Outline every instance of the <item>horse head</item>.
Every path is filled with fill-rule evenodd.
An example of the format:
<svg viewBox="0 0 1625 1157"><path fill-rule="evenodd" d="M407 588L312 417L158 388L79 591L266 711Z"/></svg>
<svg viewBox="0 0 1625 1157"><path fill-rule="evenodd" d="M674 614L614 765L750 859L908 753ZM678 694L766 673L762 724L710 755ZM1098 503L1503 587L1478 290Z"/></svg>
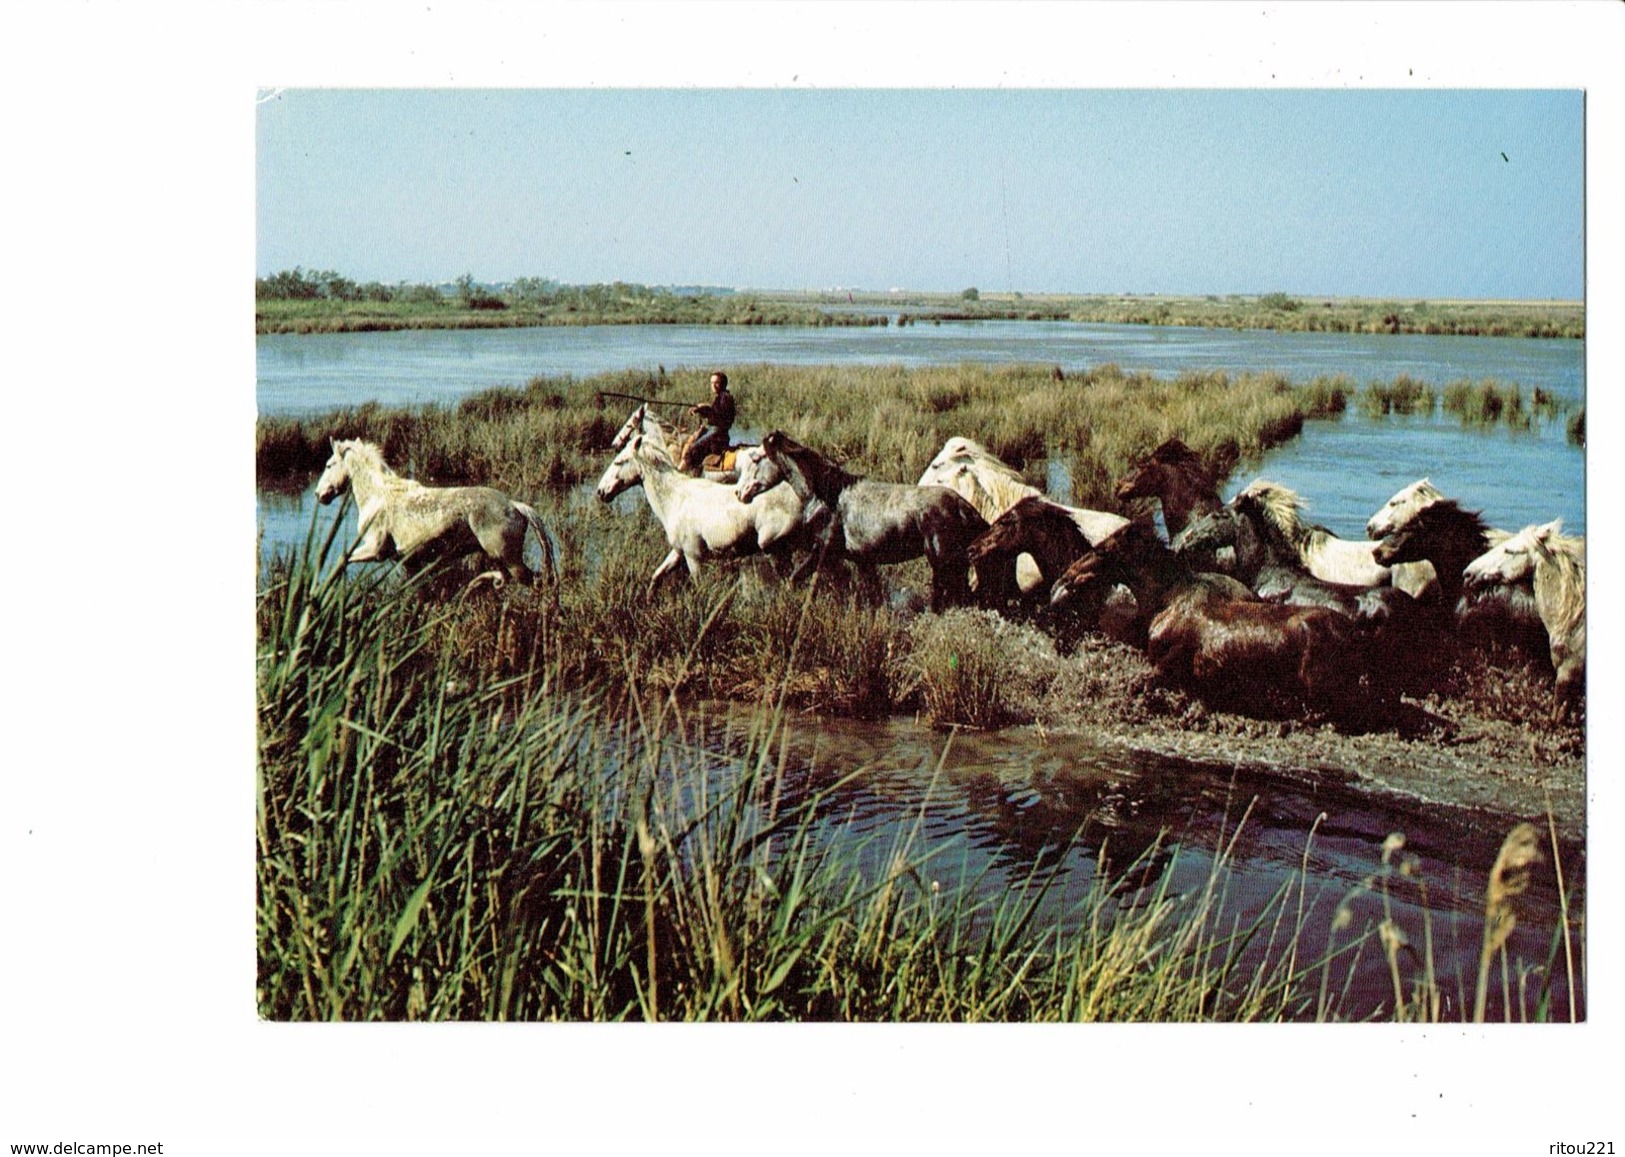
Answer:
<svg viewBox="0 0 1625 1157"><path fill-rule="evenodd" d="M1067 605L1085 594L1099 600L1116 584L1129 585L1134 573L1140 566L1146 553L1154 548L1160 553L1166 553L1166 549L1150 527L1143 523L1131 522L1099 540L1092 552L1082 556L1070 565L1052 587L1051 606Z"/></svg>
<svg viewBox="0 0 1625 1157"><path fill-rule="evenodd" d="M1202 481L1207 481L1207 471L1199 456L1177 438L1169 438L1160 444L1118 481L1115 493L1118 500L1123 501L1136 498L1159 498L1167 487L1170 473L1182 471L1199 475Z"/></svg>
<svg viewBox="0 0 1625 1157"><path fill-rule="evenodd" d="M1533 575L1539 554L1550 554L1552 542L1561 534L1561 519L1547 523L1528 526L1503 541L1469 563L1463 571L1464 584L1469 588L1502 583L1517 583Z"/></svg>
<svg viewBox="0 0 1625 1157"><path fill-rule="evenodd" d="M768 440L783 437L777 431L765 438L763 445L755 447L746 446L739 449L736 461L739 474L735 487L736 498L741 502L747 503L784 480L783 469L770 457L766 448Z"/></svg>
<svg viewBox="0 0 1625 1157"><path fill-rule="evenodd" d="M1407 512L1394 529L1382 537L1373 553L1374 561L1383 566L1426 561L1436 564L1449 564L1455 570L1476 558L1492 543L1494 533L1486 526L1478 513L1462 509L1456 501L1441 498Z"/></svg>
<svg viewBox="0 0 1625 1157"><path fill-rule="evenodd" d="M961 436L955 436L948 439L931 463L932 467L943 466L953 459L983 456L988 456L988 452L979 444L968 438Z"/></svg>
<svg viewBox="0 0 1625 1157"><path fill-rule="evenodd" d="M1023 549L1024 539L1023 528L1018 518L1011 518L1003 515L990 524L988 528L971 543L968 549L968 560L975 565L994 553L1015 553Z"/></svg>
<svg viewBox="0 0 1625 1157"><path fill-rule="evenodd" d="M640 452L644 445L644 435L639 433L632 436L616 455L599 480L595 492L599 500L607 503L625 490L641 483L643 476Z"/></svg>
<svg viewBox="0 0 1625 1157"><path fill-rule="evenodd" d="M1072 605L1080 599L1090 595L1103 600L1105 592L1115 581L1110 573L1113 568L1110 560L1098 553L1090 553L1079 558L1067 568L1051 587L1050 605L1057 608Z"/></svg>
<svg viewBox="0 0 1625 1157"><path fill-rule="evenodd" d="M927 466L916 485L936 485L952 487L951 478L957 473L963 471L966 467L964 459L956 459L946 456L940 455Z"/></svg>
<svg viewBox="0 0 1625 1157"><path fill-rule="evenodd" d="M1426 477L1401 489L1368 520L1366 532L1369 539L1382 539L1394 534L1403 528L1419 513L1427 507L1443 499L1442 493L1435 488Z"/></svg>
<svg viewBox="0 0 1625 1157"><path fill-rule="evenodd" d="M1246 519L1229 507L1221 507L1192 520L1173 539L1170 545L1177 554L1200 557L1218 556L1220 549L1229 548L1235 549L1241 537L1241 526L1246 525Z"/></svg>
<svg viewBox="0 0 1625 1157"><path fill-rule="evenodd" d="M350 481L350 475L347 455L354 445L351 441L332 440L332 452L317 482L316 495L318 502L323 505L329 504L342 493Z"/></svg>
<svg viewBox="0 0 1625 1157"><path fill-rule="evenodd" d="M1381 538L1373 553L1373 559L1378 565L1391 567L1399 563L1421 561L1422 537L1419 533L1420 528L1413 524L1389 533Z"/></svg>

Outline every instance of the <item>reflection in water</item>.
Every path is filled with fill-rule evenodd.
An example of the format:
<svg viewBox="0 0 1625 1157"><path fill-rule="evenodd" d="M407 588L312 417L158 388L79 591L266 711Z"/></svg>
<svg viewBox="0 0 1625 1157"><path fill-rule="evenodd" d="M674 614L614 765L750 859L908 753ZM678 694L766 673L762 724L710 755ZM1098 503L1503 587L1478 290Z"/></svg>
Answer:
<svg viewBox="0 0 1625 1157"><path fill-rule="evenodd" d="M1339 783L1295 784L1269 775L1102 747L1085 736L1045 734L1029 728L950 736L901 720L874 723L823 719L815 725L793 722L787 798L830 792L822 806L824 846L841 848L876 880L885 874L898 848L911 860L927 858L926 878L945 891L968 883L986 900L1040 888L1039 917L1063 923L1074 918L1100 872L1110 877L1124 904L1140 902L1166 869L1175 895L1194 897L1210 886L1215 851L1222 849L1225 920L1241 929L1273 909L1285 889L1302 891L1304 958L1350 942L1389 918L1412 945L1400 961L1407 976L1418 973L1425 946L1439 974L1449 1020L1470 1012L1482 927L1485 882L1512 821L1357 792ZM1387 961L1378 947L1334 966L1335 984L1349 984L1340 1016L1388 1016L1394 994ZM1561 910L1548 872L1526 897L1510 951L1527 965L1546 963ZM707 732L711 746L726 751L747 726L743 710L718 706ZM1561 853L1569 886L1584 878L1584 849L1567 845ZM1552 975L1553 1008L1567 1010L1566 982L1560 965ZM1403 853L1384 867L1384 842L1395 832L1404 836ZM1347 929L1334 934L1340 906L1348 910ZM1498 992L1491 997L1491 1018L1501 1016ZM1252 960L1268 949L1261 939ZM1546 982L1539 972L1523 982Z"/></svg>

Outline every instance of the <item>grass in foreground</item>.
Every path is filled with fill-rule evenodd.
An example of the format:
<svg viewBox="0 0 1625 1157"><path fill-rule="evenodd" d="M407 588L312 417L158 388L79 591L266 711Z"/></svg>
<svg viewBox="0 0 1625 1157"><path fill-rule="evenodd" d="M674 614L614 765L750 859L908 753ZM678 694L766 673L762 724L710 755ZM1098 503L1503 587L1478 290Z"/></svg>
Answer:
<svg viewBox="0 0 1625 1157"><path fill-rule="evenodd" d="M782 708L816 615L801 606L776 681L762 689L761 707L718 748L674 694L651 687L630 650L576 688L558 660L576 645L572 636L525 636L504 626L505 604L488 645L507 650L512 674L474 673L450 640L459 606L389 582L326 577L307 556L274 567L258 599L257 907L260 1013L271 1019L1263 1020L1452 1018L1480 1000L1493 1018L1567 1018L1573 1010L1550 1000L1554 968L1580 993L1584 918L1566 915L1546 961L1512 959L1506 940L1532 857L1498 866L1477 990L1439 979L1429 951L1404 953L1401 942L1428 945L1431 925L1366 914L1354 895L1330 918L1307 897L1307 867L1258 911L1241 911L1229 899L1239 821L1209 849L1176 849L1089 879L1078 900L1065 902L1066 855L992 890L964 867L956 843L930 845L917 825L850 839L827 803L863 768L838 768L822 781L796 774ZM1380 950L1393 980L1393 1002L1361 1003L1353 972ZM716 602L695 608L697 644L672 649L678 685L725 608ZM1407 873L1386 863L1358 892L1388 901ZM1209 862L1196 887L1174 883L1183 856Z"/></svg>

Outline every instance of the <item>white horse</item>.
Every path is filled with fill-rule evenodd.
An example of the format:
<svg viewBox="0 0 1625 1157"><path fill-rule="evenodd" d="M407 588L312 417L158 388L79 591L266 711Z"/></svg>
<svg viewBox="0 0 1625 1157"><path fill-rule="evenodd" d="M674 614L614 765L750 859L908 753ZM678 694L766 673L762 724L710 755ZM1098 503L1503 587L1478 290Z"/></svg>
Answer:
<svg viewBox="0 0 1625 1157"><path fill-rule="evenodd" d="M974 441L961 436L949 438L921 476L918 485L939 485L954 490L967 499L990 525L1025 498L1034 496L1066 513L1093 547L1129 521L1113 513L1089 510L1053 502L1039 489L1025 482L1018 472ZM1058 576L1043 576L1035 559L1028 552L1017 555L1017 584L1023 593L1030 592L1046 581L1053 582Z"/></svg>
<svg viewBox="0 0 1625 1157"><path fill-rule="evenodd" d="M651 441L666 449L669 441L668 429L651 411L646 401L635 408L611 440L610 448L618 452L623 449L633 436L641 434Z"/></svg>
<svg viewBox="0 0 1625 1157"><path fill-rule="evenodd" d="M357 499L360 542L347 556L346 563L399 559L410 574L431 560L480 552L500 562L511 579L528 584L535 577L523 558L527 528L537 534L549 574L555 573L552 546L536 510L489 487L430 487L398 475L385 462L377 445L361 440L337 440L332 442L332 453L317 484L316 497L321 504L329 504L349 486ZM504 577L501 570L481 574L501 587Z"/></svg>
<svg viewBox="0 0 1625 1157"><path fill-rule="evenodd" d="M1322 526L1305 523L1299 516L1305 503L1297 493L1278 483L1259 479L1247 485L1232 501L1232 506L1254 505L1268 525L1278 532L1312 575L1327 582L1366 586L1395 585L1415 597L1437 580L1430 563L1408 563L1389 568L1376 562L1374 556L1379 542L1341 539Z"/></svg>
<svg viewBox="0 0 1625 1157"><path fill-rule="evenodd" d="M697 573L703 560L718 556L740 557L760 552L769 554L781 570L791 550L802 542L802 502L788 485L773 486L745 504L737 500L731 484L690 477L676 467L664 442L641 434L633 434L604 472L596 487L597 497L606 503L630 487L641 485L649 505L664 530L671 549L650 578L649 591L681 561L691 576Z"/></svg>
<svg viewBox="0 0 1625 1157"><path fill-rule="evenodd" d="M1527 527L1497 544L1467 565L1462 575L1469 586L1499 583L1515 583L1532 579L1536 603L1548 635L1551 660L1556 672L1554 717L1561 717L1583 692L1586 637L1585 612L1585 538L1561 535L1561 519Z"/></svg>
<svg viewBox="0 0 1625 1157"><path fill-rule="evenodd" d="M667 425L651 412L648 402L641 404L632 412L611 441L611 450L621 451L635 435L642 434L650 444L661 448L675 464L681 436L676 428ZM745 446L734 446L719 455L707 455L702 466L702 477L714 481L732 484L738 477L738 454Z"/></svg>
<svg viewBox="0 0 1625 1157"><path fill-rule="evenodd" d="M1437 502L1444 500L1444 496L1426 477L1403 488L1390 498L1368 521L1366 528L1368 539L1380 539L1396 533L1408 525L1421 510Z"/></svg>

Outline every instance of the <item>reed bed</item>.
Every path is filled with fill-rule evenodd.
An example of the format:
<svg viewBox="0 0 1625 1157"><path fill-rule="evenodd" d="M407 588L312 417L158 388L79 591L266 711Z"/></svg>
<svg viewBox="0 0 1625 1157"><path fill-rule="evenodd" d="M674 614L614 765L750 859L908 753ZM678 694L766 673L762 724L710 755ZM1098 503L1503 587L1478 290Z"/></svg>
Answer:
<svg viewBox="0 0 1625 1157"><path fill-rule="evenodd" d="M1507 384L1490 379L1475 381L1460 380L1449 383L1443 391L1441 405L1444 412L1457 416L1464 426L1490 426L1502 424L1514 429L1531 429L1538 423L1555 420L1568 411L1566 404L1537 387L1527 400L1521 387L1516 383Z"/></svg>
<svg viewBox="0 0 1625 1157"><path fill-rule="evenodd" d="M720 724L672 693L723 624L735 592L697 588L674 606L672 676L657 686L644 677L650 657L623 646L582 672L567 665L582 643L572 632L513 630L524 599L482 604L501 664L475 663L448 640L463 636L470 601L431 597L417 584L350 578L321 564L339 544L314 536L302 552L273 566L257 597L257 1002L263 1017L281 1020L1293 1020L1449 1016L1472 1001L1507 1019L1566 1017L1574 1011L1541 998L1558 957L1532 965L1509 955L1507 937L1533 857L1524 853L1489 891L1482 977L1453 1000L1418 1000L1408 954L1389 953L1397 991L1392 1005L1358 1008L1346 995L1352 967L1402 934L1425 946L1426 933L1350 899L1331 917L1307 895L1307 867L1259 911L1242 912L1229 900L1242 815L1205 847L1170 845L1115 869L1060 854L1001 889L983 889L957 844L928 842L916 824L886 835L840 840L839 795L861 766L809 774L791 759L784 703L820 614L773 607L791 643L757 710ZM1311 935L1314 920L1334 922L1332 942ZM1193 877L1175 874L1191 858L1208 866ZM946 640L922 637L918 651L929 655ZM1068 872L1091 874L1070 893ZM1398 886L1379 873L1369 891Z"/></svg>
<svg viewBox="0 0 1625 1157"><path fill-rule="evenodd" d="M336 274L307 275L295 270L256 289L256 330L260 333L308 333L376 330L614 324L858 326L938 324L948 322L1045 321L1348 333L1584 338L1584 303L1545 301L1406 300L1311 297L1280 292L1223 295L1045 294L808 293L781 290L687 293L627 283L567 286L526 279L505 288L467 286L451 292L430 286L354 286ZM328 276L340 289L335 297Z"/></svg>
<svg viewBox="0 0 1625 1157"><path fill-rule="evenodd" d="M1322 298L1275 292L1253 295L1097 295L983 294L977 302L924 302L911 319L916 324L944 321L1012 320L1061 320L1084 323L1148 325L1308 332L1557 338L1584 338L1585 330L1584 306L1579 302L1402 300Z"/></svg>
<svg viewBox="0 0 1625 1157"><path fill-rule="evenodd" d="M1360 395L1360 408L1367 416L1376 417L1392 414L1409 415L1431 415L1435 408L1435 395L1431 386L1406 374L1401 374L1390 382L1369 382Z"/></svg>
<svg viewBox="0 0 1625 1157"><path fill-rule="evenodd" d="M487 482L535 504L549 529L560 569L558 587L497 600L454 599L435 635L470 680L512 677L528 669L538 646L557 675L579 687L603 664L628 665L651 687L752 703L777 686L796 707L868 719L911 710L940 725L996 726L997 721L1046 721L1047 699L1076 676L1039 631L1018 643L1011 624L965 611L957 640L920 615L930 575L921 561L883 570L888 600L871 607L841 571L819 578L820 614L804 621L801 589L785 587L765 559L710 565L693 584L679 577L652 599L644 592L666 546L638 490L605 507L587 489L606 463L608 441L633 403L604 393L683 398L705 391L703 376L657 372L532 381L525 389L486 391L450 406L391 409L370 405L314 418L260 420L259 481L301 489L327 458L329 437L369 437L401 472L433 484ZM912 481L949 436L970 433L1045 488L1057 459L1068 498L1077 505L1125 513L1112 488L1131 462L1171 435L1187 441L1222 478L1300 429L1306 415L1350 397L1348 379L1327 377L1300 388L1277 375L1186 374L1169 381L1131 374L1109 365L1057 380L1045 366L839 369L749 366L737 372L747 420L760 432L777 426L874 477ZM1542 675L1469 658L1467 673L1452 675L1439 690L1503 714L1509 700L1535 702ZM1517 715L1534 733L1576 743L1570 732L1520 709ZM1114 712L1144 712L1144 696L1124 685L1110 699ZM726 595L728 607L701 635L712 605ZM1143 672L1143 660L1123 656L1111 668Z"/></svg>
<svg viewBox="0 0 1625 1157"><path fill-rule="evenodd" d="M915 480L949 436L969 435L1042 485L1045 459L1058 454L1069 462L1075 503L1097 509L1112 509L1112 481L1164 439L1177 435L1224 472L1299 433L1307 411L1296 387L1281 375L1206 373L1165 380L1106 364L1056 380L1049 366L860 367L730 366L745 430L781 429L861 473L892 480ZM432 484L480 481L528 496L542 490L561 492L600 473L609 440L634 404L616 394L694 401L706 397L705 372L632 372L583 378L537 378L523 388L486 391L451 405L388 409L372 404L313 417L261 418L257 428L256 468L262 487L295 473L314 473L327 458L331 437L360 437L377 442L396 469ZM682 418L680 408L661 411Z"/></svg>
<svg viewBox="0 0 1625 1157"><path fill-rule="evenodd" d="M449 295L439 300L359 301L327 299L263 299L256 302L256 334L298 334L436 329L474 329L631 324L682 325L772 325L817 327L840 326L886 326L888 316L824 311L753 295L683 296L650 292L632 296L598 295L570 301L539 302L485 293L470 303Z"/></svg>

